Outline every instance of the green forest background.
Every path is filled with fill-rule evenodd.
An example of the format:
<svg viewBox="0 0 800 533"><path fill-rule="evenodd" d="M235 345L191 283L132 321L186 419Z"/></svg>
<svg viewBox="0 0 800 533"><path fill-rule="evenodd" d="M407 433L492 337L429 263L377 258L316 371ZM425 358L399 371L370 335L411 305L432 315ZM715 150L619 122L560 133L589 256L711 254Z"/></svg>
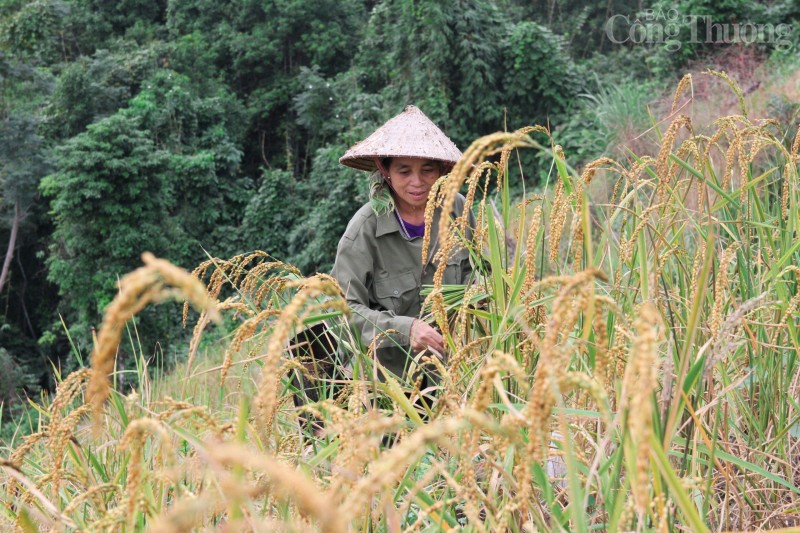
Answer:
<svg viewBox="0 0 800 533"><path fill-rule="evenodd" d="M4 261L0 283L0 400L8 409L25 396L52 388L52 367L68 371L81 364L76 354L90 352L93 330L114 295L117 278L140 265L145 250L190 269L210 255L224 257L259 248L309 274L330 269L338 240L350 216L367 199L364 176L337 163L345 149L412 102L442 127L463 150L479 135L532 124L547 124L572 160L587 162L620 145L636 144L654 119L647 110L668 99L682 73L707 63L752 78L741 83L746 92L759 89L756 66L768 64L776 69L795 60L799 49L800 5L797 1L693 0L675 4L666 1L364 0L119 0L0 0L0 258ZM693 42L689 25L680 23L688 14L719 23L787 24L791 29L787 40L754 44ZM137 324L140 347L160 364L174 363L181 336L178 305L146 310ZM606 36L606 21L618 14L659 25L670 20L679 31L670 41L616 44ZM765 102L771 112L796 123L799 101L777 95ZM535 159L524 162L526 187L533 189L549 168Z"/></svg>

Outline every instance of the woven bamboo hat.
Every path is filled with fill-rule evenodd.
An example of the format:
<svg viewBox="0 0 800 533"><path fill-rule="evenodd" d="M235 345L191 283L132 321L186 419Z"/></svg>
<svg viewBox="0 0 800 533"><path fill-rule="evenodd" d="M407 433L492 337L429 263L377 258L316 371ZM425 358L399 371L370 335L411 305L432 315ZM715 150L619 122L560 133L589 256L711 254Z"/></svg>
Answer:
<svg viewBox="0 0 800 533"><path fill-rule="evenodd" d="M453 142L417 107L410 105L404 111L388 121L364 140L355 144L339 159L340 163L356 169L371 171L378 169L374 158L395 157L416 157L441 161L453 166L462 154Z"/></svg>

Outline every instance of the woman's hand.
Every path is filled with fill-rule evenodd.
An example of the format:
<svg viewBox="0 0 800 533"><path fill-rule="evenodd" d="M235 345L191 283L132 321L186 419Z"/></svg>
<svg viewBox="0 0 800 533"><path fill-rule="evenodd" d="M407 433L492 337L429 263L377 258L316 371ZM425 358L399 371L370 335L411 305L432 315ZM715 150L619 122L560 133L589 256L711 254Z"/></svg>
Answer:
<svg viewBox="0 0 800 533"><path fill-rule="evenodd" d="M443 337L439 332L422 320L416 319L412 324L410 335L411 347L414 352L418 352L426 349L430 349L440 354L444 353Z"/></svg>

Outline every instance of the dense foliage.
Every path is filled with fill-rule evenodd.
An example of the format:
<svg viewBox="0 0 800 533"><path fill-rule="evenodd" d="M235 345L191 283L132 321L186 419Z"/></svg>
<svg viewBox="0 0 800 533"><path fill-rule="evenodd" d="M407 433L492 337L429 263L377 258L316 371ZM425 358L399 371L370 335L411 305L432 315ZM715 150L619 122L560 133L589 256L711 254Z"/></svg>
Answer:
<svg viewBox="0 0 800 533"><path fill-rule="evenodd" d="M0 239L7 265L0 286L3 314L0 318L0 371L19 378L0 382L0 400L51 385L48 361L68 369L77 366L68 343L85 354L106 304L114 297L116 278L135 266L143 249L190 267L211 255L224 256L259 248L310 273L329 269L337 241L351 213L365 200L363 178L336 163L344 149L411 102L419 106L463 148L478 135L534 123L571 124L561 141L586 160L609 148L611 129L584 94L614 95L604 84L673 76L674 68L709 50L698 45L670 55L659 46L612 45L602 29L611 13L635 14L643 2L628 0L606 2L485 0L343 0L206 1L3 0L0 5L0 182L2 193ZM793 2L769 2L766 11L747 1L696 2L687 7L725 22L763 16L765 21L797 21L800 10ZM155 342L181 334L156 316L144 317L138 330L146 353L153 355ZM531 159L526 166L527 185L535 185L549 163Z"/></svg>

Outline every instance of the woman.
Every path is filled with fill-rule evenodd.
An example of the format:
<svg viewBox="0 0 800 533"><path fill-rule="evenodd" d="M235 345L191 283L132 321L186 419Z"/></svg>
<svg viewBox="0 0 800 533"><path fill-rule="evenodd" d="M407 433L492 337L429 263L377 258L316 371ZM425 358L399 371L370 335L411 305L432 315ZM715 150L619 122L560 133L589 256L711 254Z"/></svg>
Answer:
<svg viewBox="0 0 800 533"><path fill-rule="evenodd" d="M361 170L371 170L370 201L354 215L339 243L332 275L337 279L353 312L353 325L359 330L363 344L368 345L381 333L391 330L398 332L385 336L378 345L376 355L381 364L396 375L404 376L410 357L426 349L444 354L443 335L419 318L423 299L420 293L421 285L433 284L433 276L438 266L433 259L438 250L437 237L441 208L436 209L431 229L430 251L423 265L421 256L424 231L424 213L431 188L438 178L451 168L462 154L448 137L416 107L410 105L405 111L387 122L366 139L350 148L339 161L343 164ZM472 271L466 249L448 258L443 284L465 284ZM450 217L458 217L464 207L464 198L459 196ZM475 225L470 214L470 227Z"/></svg>

